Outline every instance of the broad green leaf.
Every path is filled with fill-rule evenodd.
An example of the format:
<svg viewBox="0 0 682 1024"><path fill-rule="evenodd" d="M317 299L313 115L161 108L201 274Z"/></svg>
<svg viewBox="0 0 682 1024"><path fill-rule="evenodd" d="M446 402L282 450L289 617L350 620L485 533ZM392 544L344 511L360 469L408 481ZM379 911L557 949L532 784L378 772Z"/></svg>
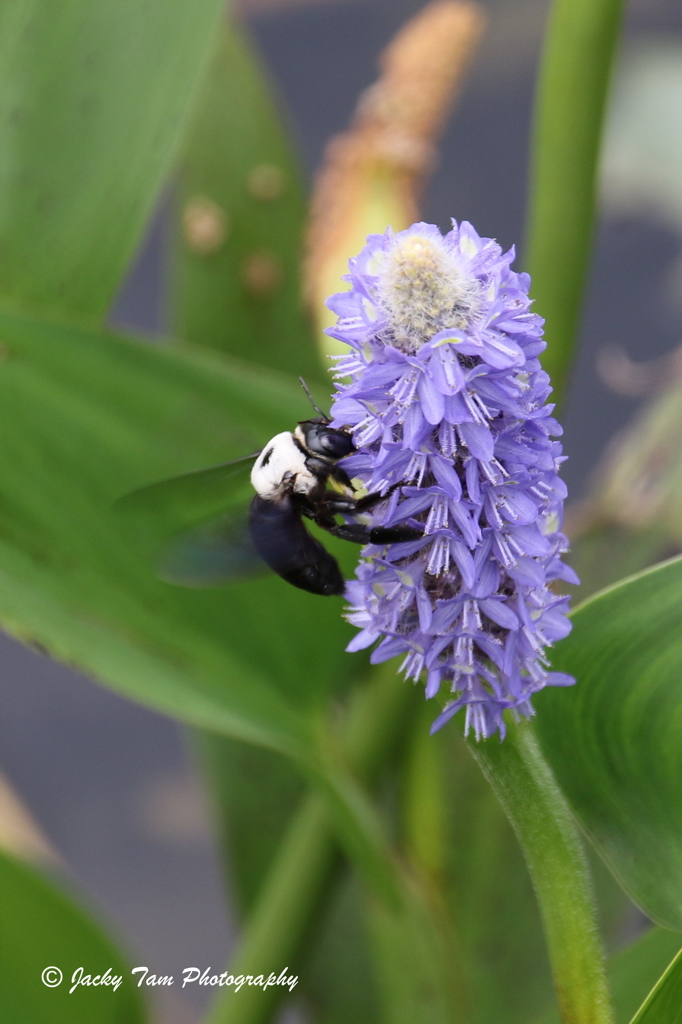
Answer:
<svg viewBox="0 0 682 1024"><path fill-rule="evenodd" d="M680 951L633 1019L631 1024L682 1024L682 953Z"/></svg>
<svg viewBox="0 0 682 1024"><path fill-rule="evenodd" d="M613 957L609 964L609 979L616 1017L616 1024L629 1024L636 1011L679 950L681 942L678 934L659 928L652 928L646 934ZM560 1024L558 1011L543 1016L536 1024Z"/></svg>
<svg viewBox="0 0 682 1024"><path fill-rule="evenodd" d="M314 724L331 692L353 675L344 650L348 629L341 617L342 603L297 591L276 577L238 584L215 592L195 592L161 582L131 530L110 507L115 496L130 487L132 472L153 474L154 455L171 454L175 439L184 457L193 449L196 461L216 461L215 448L268 439L282 423L295 421L295 404L304 398L296 387L243 366L225 364L214 357L45 325L9 314L0 318L0 333L10 354L0 372L0 403L6 439L0 459L0 623L20 638L36 641L57 657L72 663L132 697L186 721L278 749L314 766L312 775L326 790L335 823L373 884L393 894L392 875L369 804L352 776L324 750Z"/></svg>
<svg viewBox="0 0 682 1024"><path fill-rule="evenodd" d="M682 821L675 811L682 800L682 559L674 559L601 592L582 604L573 614L573 631L557 649L552 661L556 669L576 676L577 687L547 689L537 698L537 729L546 756L581 823L629 895L654 920L666 927L682 931Z"/></svg>
<svg viewBox="0 0 682 1024"><path fill-rule="evenodd" d="M194 97L223 5L221 0L193 0L192 4L169 0L62 0L54 5L25 0L5 0L0 9L0 296L24 306L74 313L93 320L103 317L154 203Z"/></svg>
<svg viewBox="0 0 682 1024"><path fill-rule="evenodd" d="M286 140L262 70L242 34L233 27L224 27L188 133L178 168L171 294L174 302L174 332L181 337L303 376L320 375L309 322L303 311L299 273L305 206L299 175Z"/></svg>
<svg viewBox="0 0 682 1024"><path fill-rule="evenodd" d="M129 969L119 952L96 924L62 892L32 869L0 852L0 1004L3 1021L13 1024L134 1024L141 1024L147 1018ZM101 977L109 970L110 976L122 979L117 988L80 985L69 995L77 968L83 968L80 976ZM60 985L51 988L41 981L42 972L50 967L59 969L64 977Z"/></svg>
<svg viewBox="0 0 682 1024"><path fill-rule="evenodd" d="M143 345L120 337L90 333L0 312L0 337L8 352L0 368L0 622L9 632L96 677L129 696L183 720L301 756L309 750L308 723L335 687L346 682L362 662L343 653L350 631L341 618L342 602L300 592L273 576L215 591L197 592L161 583L129 524L111 510L112 501L136 486L250 451L305 414L305 398L295 382L187 348Z"/></svg>

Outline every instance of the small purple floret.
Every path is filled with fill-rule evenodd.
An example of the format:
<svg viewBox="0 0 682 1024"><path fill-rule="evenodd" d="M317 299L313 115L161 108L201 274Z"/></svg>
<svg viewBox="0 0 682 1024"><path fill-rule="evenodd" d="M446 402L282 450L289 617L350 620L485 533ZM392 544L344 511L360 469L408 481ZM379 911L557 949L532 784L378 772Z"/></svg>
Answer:
<svg viewBox="0 0 682 1024"><path fill-rule="evenodd" d="M560 561L568 542L560 531L566 490L556 471L563 460L561 444L550 439L563 433L546 401L552 389L537 357L543 351L542 318L530 311L529 276L511 271L514 250L504 253L494 240L479 237L469 223L456 224L444 238L436 226L420 223L402 232L369 237L367 246L349 265L350 290L333 296L328 304L340 319L328 333L353 349L336 364L337 390L332 410L334 425L351 427L357 451L342 463L350 476L361 480L368 491L386 493L386 501L371 511L371 525L406 524L424 532L418 539L386 546L365 547L354 581L347 583L348 620L361 629L347 649L355 652L379 641L370 658L375 664L399 655L407 678L425 678L426 698L447 694L447 703L431 729L437 730L461 708L466 708L466 730L473 728L477 738L505 732L503 711L508 708L525 717L532 715L531 695L548 685L572 685L573 678L549 670L545 649L571 631L566 615L568 600L548 588L555 579L578 583L575 573Z"/></svg>

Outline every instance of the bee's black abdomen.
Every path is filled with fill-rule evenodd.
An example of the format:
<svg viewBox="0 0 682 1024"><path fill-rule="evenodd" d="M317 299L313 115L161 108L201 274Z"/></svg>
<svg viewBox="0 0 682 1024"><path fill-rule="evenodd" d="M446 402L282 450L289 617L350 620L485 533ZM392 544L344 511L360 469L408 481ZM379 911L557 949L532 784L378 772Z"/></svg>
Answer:
<svg viewBox="0 0 682 1024"><path fill-rule="evenodd" d="M326 596L343 594L344 581L336 560L307 530L298 511L287 496L274 502L266 500L257 495L252 501L249 516L249 529L253 543L259 555L272 570L292 585L311 593Z"/></svg>

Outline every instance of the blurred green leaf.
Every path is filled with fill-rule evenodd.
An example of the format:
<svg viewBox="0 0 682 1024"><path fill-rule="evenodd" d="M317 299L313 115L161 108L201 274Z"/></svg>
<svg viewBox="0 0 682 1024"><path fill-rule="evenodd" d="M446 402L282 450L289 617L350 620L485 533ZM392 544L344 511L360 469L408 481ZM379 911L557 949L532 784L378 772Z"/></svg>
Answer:
<svg viewBox="0 0 682 1024"><path fill-rule="evenodd" d="M72 312L92 320L103 317L155 201L192 101L223 5L222 0L195 0L190 4L166 0L66 0L49 5L21 0L6 0L0 11L0 296L27 307Z"/></svg>
<svg viewBox="0 0 682 1024"><path fill-rule="evenodd" d="M248 357L251 362L313 376L319 368L300 302L299 264L305 205L298 173L260 65L241 30L229 22L223 25L177 161L172 219L170 273L171 311L174 333L197 344ZM236 885L243 909L250 907L302 789L300 774L280 756L250 749L225 737L208 733L199 737L199 746L213 791L221 831L229 848L230 885ZM248 257L266 250L279 262L281 275L275 289L258 294L248 289L245 270ZM317 633L299 630L300 652L318 643ZM299 418L307 414L303 395ZM205 496L207 510L212 497L208 488ZM281 421L278 431L291 424Z"/></svg>
<svg viewBox="0 0 682 1024"><path fill-rule="evenodd" d="M193 351L141 345L124 339L55 327L10 314L0 315L0 333L10 354L0 370L0 417L6 438L0 457L0 622L11 632L104 681L125 694L186 721L285 752L305 764L328 798L330 815L371 883L395 898L392 866L387 863L383 837L365 793L326 744L317 721L333 689L353 675L344 650L349 628L341 619L341 603L295 590L275 576L210 592L197 592L161 583L129 525L110 508L113 497L130 486L132 473L153 476L161 451L172 457L176 439L181 456L211 462L219 445L229 449L252 435L266 439L283 423L295 421L296 402L305 400L299 389L263 372Z"/></svg>
<svg viewBox="0 0 682 1024"><path fill-rule="evenodd" d="M633 1015L657 981L679 949L681 940L678 934L659 928L652 928L646 934L613 957L609 965L609 979L616 1016L616 1024L629 1024ZM537 1024L560 1024L558 1012L555 1011L543 1017Z"/></svg>
<svg viewBox="0 0 682 1024"><path fill-rule="evenodd" d="M325 802L318 792L304 800L291 821L285 837L271 863L248 920L231 969L233 973L254 973L264 961L297 962L306 939L310 937L319 916L324 913L333 878L332 867L337 860ZM389 762L402 731L399 726L413 710L416 690L397 681L391 666L381 666L372 671L370 683L356 689L341 721L339 741L350 768L363 783L370 785ZM269 997L244 988L237 1001L224 993L218 997L210 1017L211 1022L226 1024L263 1024L271 1019L272 1005L283 993L269 990ZM325 986L322 1010L316 1005L319 1019L345 1021L337 1015L341 1008ZM344 981L337 976L330 985L335 992ZM343 1003L354 1005L357 994ZM355 978L346 976L346 984L352 984Z"/></svg>
<svg viewBox="0 0 682 1024"><path fill-rule="evenodd" d="M224 27L183 148L175 208L174 250L171 271L174 330L179 336L306 377L319 375L319 365L308 320L303 311L299 273L302 235L306 210L299 176L261 66L240 31L230 26Z"/></svg>
<svg viewBox="0 0 682 1024"><path fill-rule="evenodd" d="M548 688L537 698L537 729L544 752L584 828L629 895L652 919L669 928L682 930L682 820L674 811L682 800L682 559L676 559L619 583L584 602L573 614L573 632L559 646L553 658L554 667L577 677L576 688Z"/></svg>
<svg viewBox="0 0 682 1024"><path fill-rule="evenodd" d="M402 880L400 867L393 855L385 830L382 818L364 788L341 760L326 756L322 761L319 779L329 819L350 861L364 878L374 895L391 910L399 911L402 905Z"/></svg>
<svg viewBox="0 0 682 1024"><path fill-rule="evenodd" d="M430 898L428 886L404 867L399 873L401 899L399 907L391 907L370 897L368 919L374 954L374 961L382 1020L388 1024L452 1024L469 1020L468 1009L459 989L459 965L451 962L453 951L450 944L446 918Z"/></svg>
<svg viewBox="0 0 682 1024"><path fill-rule="evenodd" d="M249 451L304 414L305 398L294 381L186 348L142 345L124 338L89 333L0 312L0 337L8 353L0 368L0 621L9 632L96 677L129 696L183 720L301 756L309 753L308 725L334 689L364 662L343 653L351 629L341 620L341 602L297 591L274 576L215 591L197 592L162 584L129 524L111 510L112 501L137 485ZM317 638L306 650L302 672L301 637Z"/></svg>
<svg viewBox="0 0 682 1024"><path fill-rule="evenodd" d="M376 989L376 981L364 907L367 891L351 868L346 868L335 889L331 890L321 904L319 915L322 919L309 948L309 957L305 967L305 979L301 979L316 1024L376 1024L381 1019Z"/></svg>
<svg viewBox="0 0 682 1024"><path fill-rule="evenodd" d="M574 351L591 248L595 206L597 169L610 74L623 8L623 0L554 0L550 13L535 104L532 178L527 231L527 262L533 281L533 292L538 312L546 318L548 347L542 358L543 366L551 376L557 399L562 395Z"/></svg>
<svg viewBox="0 0 682 1024"><path fill-rule="evenodd" d="M231 886L235 894L238 912L244 917L256 901L263 880L305 788L300 773L291 762L277 753L207 732L195 732L193 736L212 802L221 847L229 852L226 857Z"/></svg>
<svg viewBox="0 0 682 1024"><path fill-rule="evenodd" d="M0 852L0 989L3 1021L13 1024L100 1024L141 1024L147 1017L129 968L107 936L65 895L28 866ZM79 986L70 996L71 980L78 967L83 968L83 975L101 976L110 968L110 975L121 977L122 981L115 992L112 987ZM41 982L41 974L46 967L59 967L64 977L59 987L50 988Z"/></svg>
<svg viewBox="0 0 682 1024"><path fill-rule="evenodd" d="M321 371L300 295L299 267L306 209L298 173L261 67L241 32L229 24L224 30L199 99L178 165L178 184L174 199L171 271L174 332L194 342L249 357L251 361L305 375L323 409L331 385L313 386ZM198 738L226 851L229 881L243 910L253 910L302 791L300 775L286 758L207 732ZM316 901L316 915L303 932L317 931L301 975L301 985L314 1006L315 1019L326 1023L366 1019L360 1015L376 1012L368 977L369 959L357 881L346 878L339 887L337 872L334 887ZM317 632L305 631L299 641L306 651L321 642ZM349 573L358 551L344 544Z"/></svg>
<svg viewBox="0 0 682 1024"><path fill-rule="evenodd" d="M659 981L633 1019L631 1024L682 1024L682 952L680 952Z"/></svg>

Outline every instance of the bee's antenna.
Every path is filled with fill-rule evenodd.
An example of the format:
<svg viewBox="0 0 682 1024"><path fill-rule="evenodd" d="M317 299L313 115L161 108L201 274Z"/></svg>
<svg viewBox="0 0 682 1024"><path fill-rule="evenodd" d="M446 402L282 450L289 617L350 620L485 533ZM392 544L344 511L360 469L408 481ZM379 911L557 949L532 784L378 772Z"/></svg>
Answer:
<svg viewBox="0 0 682 1024"><path fill-rule="evenodd" d="M328 422L330 417L322 411L316 404L308 387L304 379L299 376L300 383L313 409L324 419Z"/></svg>

